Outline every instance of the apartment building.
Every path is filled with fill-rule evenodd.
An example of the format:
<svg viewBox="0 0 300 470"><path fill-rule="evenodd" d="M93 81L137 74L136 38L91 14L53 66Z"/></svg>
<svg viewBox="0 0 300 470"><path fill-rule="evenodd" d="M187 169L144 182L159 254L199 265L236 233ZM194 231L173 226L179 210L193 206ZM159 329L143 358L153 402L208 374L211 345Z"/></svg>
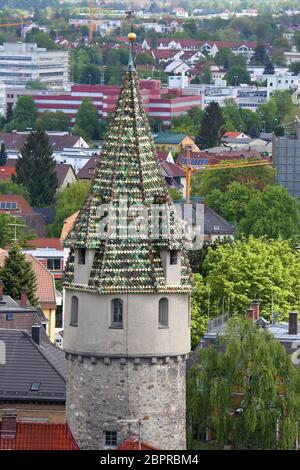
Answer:
<svg viewBox="0 0 300 470"><path fill-rule="evenodd" d="M69 77L69 65L68 52L60 50L49 50L37 47L37 44L31 43L25 43L20 42L16 43L4 43L0 48L0 80L7 85L24 85L33 80L41 81L50 87L63 88L68 85Z"/></svg>

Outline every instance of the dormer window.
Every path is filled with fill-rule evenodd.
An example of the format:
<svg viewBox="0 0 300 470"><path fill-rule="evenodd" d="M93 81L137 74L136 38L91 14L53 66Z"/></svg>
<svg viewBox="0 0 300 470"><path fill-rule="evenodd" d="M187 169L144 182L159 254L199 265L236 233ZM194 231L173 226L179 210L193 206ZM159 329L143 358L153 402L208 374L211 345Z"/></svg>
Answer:
<svg viewBox="0 0 300 470"><path fill-rule="evenodd" d="M86 263L86 250L84 248L80 248L78 251L78 264L83 265L87 264Z"/></svg>
<svg viewBox="0 0 300 470"><path fill-rule="evenodd" d="M177 265L178 261L178 255L177 251L173 250L171 250L170 253L170 265Z"/></svg>

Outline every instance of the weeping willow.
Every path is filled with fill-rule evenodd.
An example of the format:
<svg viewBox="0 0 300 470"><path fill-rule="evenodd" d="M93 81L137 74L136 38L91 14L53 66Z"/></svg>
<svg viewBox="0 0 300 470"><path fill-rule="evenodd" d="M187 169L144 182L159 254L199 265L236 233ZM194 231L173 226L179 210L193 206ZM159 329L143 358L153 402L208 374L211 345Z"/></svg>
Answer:
<svg viewBox="0 0 300 470"><path fill-rule="evenodd" d="M190 439L190 448L202 447L203 436L208 436L208 442L216 448L222 449L227 445L235 449L295 449L297 441L300 418L300 370L291 361L283 346L264 329L260 329L247 319L234 318L229 321L224 335L219 336L215 344L205 349L200 350L197 362L190 371L187 386L187 405L188 427Z"/></svg>

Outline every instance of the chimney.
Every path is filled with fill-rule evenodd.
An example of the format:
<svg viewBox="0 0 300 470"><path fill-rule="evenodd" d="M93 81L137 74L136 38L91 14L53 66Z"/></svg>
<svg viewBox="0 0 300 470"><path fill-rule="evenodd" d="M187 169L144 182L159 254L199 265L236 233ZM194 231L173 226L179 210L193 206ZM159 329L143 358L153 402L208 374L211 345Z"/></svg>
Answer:
<svg viewBox="0 0 300 470"><path fill-rule="evenodd" d="M260 316L260 305L259 300L255 299L251 302L251 304L250 308L254 310L254 321L258 320Z"/></svg>
<svg viewBox="0 0 300 470"><path fill-rule="evenodd" d="M16 434L16 412L13 410L4 410L2 416L0 432L0 437L3 438L14 438Z"/></svg>
<svg viewBox="0 0 300 470"><path fill-rule="evenodd" d="M292 335L297 335L298 333L298 312L290 312L289 315L289 334Z"/></svg>
<svg viewBox="0 0 300 470"><path fill-rule="evenodd" d="M23 288L21 292L21 302L20 306L23 307L27 307L27 289Z"/></svg>
<svg viewBox="0 0 300 470"><path fill-rule="evenodd" d="M0 301L3 300L4 284L2 280L0 280Z"/></svg>
<svg viewBox="0 0 300 470"><path fill-rule="evenodd" d="M40 345L41 339L41 325L37 324L33 324L35 325L32 325L31 334L33 340L36 344Z"/></svg>
<svg viewBox="0 0 300 470"><path fill-rule="evenodd" d="M247 308L246 314L249 319L253 321L255 321L254 318L254 310L253 308L249 308L248 310Z"/></svg>

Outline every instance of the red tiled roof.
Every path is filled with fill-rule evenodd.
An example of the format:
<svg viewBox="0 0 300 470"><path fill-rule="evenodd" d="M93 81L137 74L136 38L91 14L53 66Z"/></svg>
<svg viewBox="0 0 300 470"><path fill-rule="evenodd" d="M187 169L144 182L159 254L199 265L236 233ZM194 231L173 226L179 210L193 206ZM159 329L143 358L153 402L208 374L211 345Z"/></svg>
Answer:
<svg viewBox="0 0 300 470"><path fill-rule="evenodd" d="M15 167L0 166L0 179L3 180L10 180L12 176L13 175L17 172L16 171Z"/></svg>
<svg viewBox="0 0 300 470"><path fill-rule="evenodd" d="M62 229L60 238L62 242L63 242L69 233L72 229L75 223L77 217L79 213L79 211L77 211L66 219L64 222Z"/></svg>
<svg viewBox="0 0 300 470"><path fill-rule="evenodd" d="M226 138L229 137L234 137L234 138L238 137L242 134L244 133L237 131L228 131L222 136Z"/></svg>
<svg viewBox="0 0 300 470"><path fill-rule="evenodd" d="M93 171L96 167L99 156L100 155L94 155L96 156L92 156L87 162L79 171L77 175L78 180L83 179L89 179L89 181L92 177Z"/></svg>
<svg viewBox="0 0 300 470"><path fill-rule="evenodd" d="M17 423L16 428L16 435L13 437L0 437L0 450L79 450L79 449L69 429L67 424L61 424L49 423L45 424L37 423Z"/></svg>
<svg viewBox="0 0 300 470"><path fill-rule="evenodd" d="M173 57L180 52L180 51L172 49L156 49L152 51L152 55L153 54L155 60L165 60L170 59L171 61L172 57Z"/></svg>
<svg viewBox="0 0 300 470"><path fill-rule="evenodd" d="M34 238L36 239L29 240L27 244L28 246L32 246L38 248L53 248L59 250L63 249L59 238Z"/></svg>
<svg viewBox="0 0 300 470"><path fill-rule="evenodd" d="M0 202L13 202L17 203L17 210L20 215L34 214L34 212L32 208L25 198L19 195L7 194L1 194L0 197ZM1 210L0 212L8 212L12 214L16 213L16 210Z"/></svg>
<svg viewBox="0 0 300 470"><path fill-rule="evenodd" d="M26 258L31 262L36 275L37 283L37 288L36 295L39 300L41 308L56 308L56 302L55 287L54 276L47 269L43 264L38 261L35 257L30 254L25 254Z"/></svg>
<svg viewBox="0 0 300 470"><path fill-rule="evenodd" d="M185 174L182 168L178 165L165 161L161 161L160 164L167 176L172 177L185 177Z"/></svg>
<svg viewBox="0 0 300 470"><path fill-rule="evenodd" d="M139 438L136 434L131 434L118 446L117 450L159 450L158 448L144 442L139 442Z"/></svg>

